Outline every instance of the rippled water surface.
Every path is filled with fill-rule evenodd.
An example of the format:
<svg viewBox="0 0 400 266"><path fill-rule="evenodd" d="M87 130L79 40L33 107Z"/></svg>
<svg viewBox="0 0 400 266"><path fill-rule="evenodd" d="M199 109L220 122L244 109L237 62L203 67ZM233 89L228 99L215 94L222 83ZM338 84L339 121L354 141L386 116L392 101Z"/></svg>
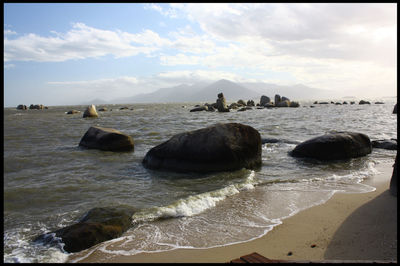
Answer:
<svg viewBox="0 0 400 266"><path fill-rule="evenodd" d="M194 104L150 104L106 105L109 111L99 112L99 118L82 118L82 113L70 115L65 114L71 109L84 110L86 106L63 106L51 107L47 110L17 110L13 108L4 108L4 262L59 262L67 260L68 255L57 248L51 248L32 243L31 239L40 234L70 225L93 207L126 205L133 206L137 211L133 217L136 224L120 238L106 242L83 252L72 256L74 262L96 250L112 255L136 254L145 251L166 250L179 247L201 248L224 245L250 240L264 234L287 217L303 209L325 201L337 191L354 192L364 192L374 189L359 182L376 174L375 164L394 161L395 151L376 149L366 157L328 163L293 158L287 155L296 145L287 142L267 143L262 146L262 167L255 171L244 169L232 172L201 174L187 174L147 170L142 166L141 161L149 149L167 140L175 134L219 123L237 122L252 126L260 132L262 138L274 138L286 141L300 142L333 130L355 131L367 134L371 140L397 138L397 116L392 113L394 102L386 102L381 105L316 105L310 109L311 103L302 103L300 108L255 109L243 112L188 112ZM92 125L113 128L133 137L135 144L135 151L118 153L78 148L79 140ZM129 106L128 110L119 110L123 106ZM161 217L167 217L172 219L156 219Z"/></svg>

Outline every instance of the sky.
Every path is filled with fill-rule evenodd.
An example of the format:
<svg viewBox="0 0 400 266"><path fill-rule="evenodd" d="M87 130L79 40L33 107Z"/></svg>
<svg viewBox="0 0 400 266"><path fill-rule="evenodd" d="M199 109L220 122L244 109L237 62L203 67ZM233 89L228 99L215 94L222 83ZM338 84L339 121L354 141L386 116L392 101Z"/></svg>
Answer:
<svg viewBox="0 0 400 266"><path fill-rule="evenodd" d="M78 104L95 99L109 100L144 93L149 93L161 88L227 79L236 82L263 82L285 85L303 84L310 87L337 92L338 97L349 96L376 98L397 95L397 3L201 3L173 4L159 3L4 3L4 107L12 107L21 104L43 104L47 106Z"/></svg>

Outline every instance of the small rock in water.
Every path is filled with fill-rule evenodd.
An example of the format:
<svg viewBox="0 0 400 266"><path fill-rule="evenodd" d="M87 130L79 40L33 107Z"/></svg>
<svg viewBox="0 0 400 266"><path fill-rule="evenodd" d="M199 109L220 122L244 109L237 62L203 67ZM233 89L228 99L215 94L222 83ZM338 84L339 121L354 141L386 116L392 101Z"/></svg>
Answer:
<svg viewBox="0 0 400 266"><path fill-rule="evenodd" d="M315 248L316 246L316 244L312 244L311 247L311 248Z"/></svg>
<svg viewBox="0 0 400 266"><path fill-rule="evenodd" d="M291 256L293 254L290 250L287 255L287 256Z"/></svg>

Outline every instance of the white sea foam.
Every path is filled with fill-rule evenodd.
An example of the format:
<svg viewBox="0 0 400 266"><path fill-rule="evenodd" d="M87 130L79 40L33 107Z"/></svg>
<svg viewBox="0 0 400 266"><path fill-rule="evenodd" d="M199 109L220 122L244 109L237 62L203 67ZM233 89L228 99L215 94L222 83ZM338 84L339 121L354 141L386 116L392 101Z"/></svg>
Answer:
<svg viewBox="0 0 400 266"><path fill-rule="evenodd" d="M217 190L190 196L179 200L167 206L156 207L139 211L133 215L133 221L136 222L152 220L160 218L185 217L195 215L215 206L218 202L223 200L227 197L238 193L242 190L249 190L254 188L255 180L254 181L255 172L251 171L247 178L243 183L233 184Z"/></svg>

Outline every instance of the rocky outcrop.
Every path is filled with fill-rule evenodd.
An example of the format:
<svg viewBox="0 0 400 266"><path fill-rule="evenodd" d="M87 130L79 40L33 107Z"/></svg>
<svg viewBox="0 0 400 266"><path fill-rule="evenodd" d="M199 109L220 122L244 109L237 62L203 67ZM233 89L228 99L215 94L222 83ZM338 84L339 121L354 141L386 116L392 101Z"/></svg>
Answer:
<svg viewBox="0 0 400 266"><path fill-rule="evenodd" d="M281 96L278 94L277 93L274 97L274 103L276 107L277 103L279 103L281 100Z"/></svg>
<svg viewBox="0 0 400 266"><path fill-rule="evenodd" d="M64 244L63 251L72 252L77 252L91 247L99 243L121 236L125 231L131 227L132 217L134 212L133 208L122 206L118 207L109 207L93 208L83 217L79 221L79 222L52 232L41 235L35 238L34 241L48 245L58 245L60 241Z"/></svg>
<svg viewBox="0 0 400 266"><path fill-rule="evenodd" d="M359 105L366 104L370 104L370 102L369 101L361 100L359 103Z"/></svg>
<svg viewBox="0 0 400 266"><path fill-rule="evenodd" d="M275 107L288 107L290 106L290 102L287 100L283 101L282 101L275 103Z"/></svg>
<svg viewBox="0 0 400 266"><path fill-rule="evenodd" d="M34 105L32 103L29 108L30 109L34 109L39 110L44 109L44 106L42 104L38 104Z"/></svg>
<svg viewBox="0 0 400 266"><path fill-rule="evenodd" d="M218 98L216 102L217 104L217 110L220 112L229 112L229 108L227 106L225 98L223 94L224 93L219 93L218 96Z"/></svg>
<svg viewBox="0 0 400 266"><path fill-rule="evenodd" d="M260 99L260 106L265 106L272 101L270 99L268 96L262 95Z"/></svg>
<svg viewBox="0 0 400 266"><path fill-rule="evenodd" d="M252 100L248 100L246 105L250 107L253 106L255 106L255 102Z"/></svg>
<svg viewBox="0 0 400 266"><path fill-rule="evenodd" d="M98 113L97 113L95 105L91 104L93 105L88 106L84 112L83 117L83 118L88 117L98 117Z"/></svg>
<svg viewBox="0 0 400 266"><path fill-rule="evenodd" d="M244 100L241 99L236 102L241 106L246 106L246 102L245 104Z"/></svg>
<svg viewBox="0 0 400 266"><path fill-rule="evenodd" d="M304 157L313 158L321 160L336 160L360 157L371 153L372 147L369 137L365 134L352 132L333 132L313 138L301 143L295 147L295 149L290 152L290 155L296 157Z"/></svg>
<svg viewBox="0 0 400 266"><path fill-rule="evenodd" d="M16 109L21 110L27 110L27 106L25 105L19 104L21 105L18 105Z"/></svg>
<svg viewBox="0 0 400 266"><path fill-rule="evenodd" d="M79 145L90 149L97 149L107 151L129 151L134 150L134 144L133 140L130 136L126 135L115 129L92 126L88 130L82 138Z"/></svg>
<svg viewBox="0 0 400 266"><path fill-rule="evenodd" d="M155 147L148 151L142 162L145 167L150 169L167 170L182 172L207 172L237 170L243 168L255 168L261 165L261 138L259 132L253 128L249 126L237 123L228 123L226 124L218 124L205 128L193 131L177 134L167 141Z"/></svg>
<svg viewBox="0 0 400 266"><path fill-rule="evenodd" d="M377 148L391 150L397 150L397 140L392 139L390 140L375 140L371 142L373 148Z"/></svg>

